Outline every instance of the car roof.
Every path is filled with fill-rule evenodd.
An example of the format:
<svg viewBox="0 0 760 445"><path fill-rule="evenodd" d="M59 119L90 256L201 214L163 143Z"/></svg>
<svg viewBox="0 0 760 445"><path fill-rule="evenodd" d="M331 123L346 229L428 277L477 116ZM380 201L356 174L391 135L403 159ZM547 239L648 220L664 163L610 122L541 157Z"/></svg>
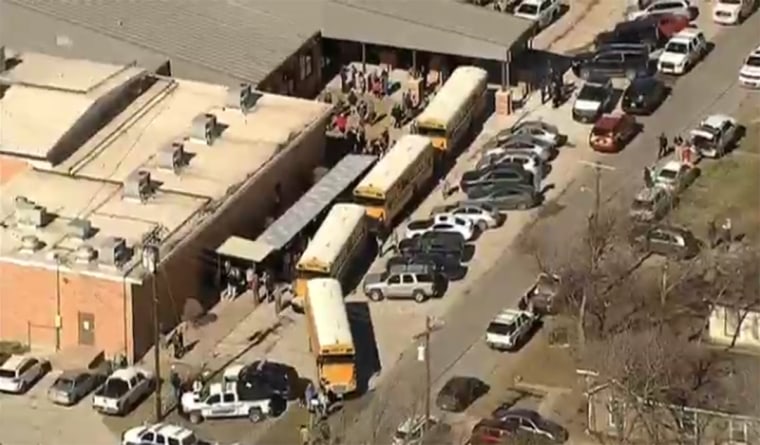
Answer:
<svg viewBox="0 0 760 445"><path fill-rule="evenodd" d="M535 411L529 410L527 409L516 408L510 409L504 413L504 416L513 416L530 417L534 418L536 417L540 417L540 414Z"/></svg>
<svg viewBox="0 0 760 445"><path fill-rule="evenodd" d="M656 77L652 76L638 76L633 79L630 84L631 88L650 87L660 82Z"/></svg>
<svg viewBox="0 0 760 445"><path fill-rule="evenodd" d="M605 114L599 118L594 125L593 128L599 130L611 131L615 129L618 124L622 120L623 116L618 114Z"/></svg>
<svg viewBox="0 0 760 445"><path fill-rule="evenodd" d="M492 321L506 324L510 323L516 319L520 315L524 312L523 311L512 309L503 309Z"/></svg>
<svg viewBox="0 0 760 445"><path fill-rule="evenodd" d="M137 368L123 368L117 370L112 373L110 377L116 378L124 380L129 380L137 375Z"/></svg>
<svg viewBox="0 0 760 445"><path fill-rule="evenodd" d="M146 432L148 431L174 438L183 439L193 434L192 430L181 426L170 424L163 423L160 423L149 426L146 430Z"/></svg>
<svg viewBox="0 0 760 445"><path fill-rule="evenodd" d="M674 170L676 171L681 169L682 163L678 161L672 160L671 160L662 165L659 170Z"/></svg>
<svg viewBox="0 0 760 445"><path fill-rule="evenodd" d="M702 31L697 28L685 28L672 36L671 40L690 40L699 35L703 34Z"/></svg>
<svg viewBox="0 0 760 445"><path fill-rule="evenodd" d="M705 118L702 122L704 124L713 127L718 127L722 125L726 121L732 118L728 116L723 114L713 114Z"/></svg>
<svg viewBox="0 0 760 445"><path fill-rule="evenodd" d="M656 187L646 187L639 191L636 196L636 200L650 201L659 193L665 190L660 187L654 186Z"/></svg>
<svg viewBox="0 0 760 445"><path fill-rule="evenodd" d="M9 357L0 367L0 369L11 370L16 370L22 366L26 361L31 358L21 355L15 354Z"/></svg>

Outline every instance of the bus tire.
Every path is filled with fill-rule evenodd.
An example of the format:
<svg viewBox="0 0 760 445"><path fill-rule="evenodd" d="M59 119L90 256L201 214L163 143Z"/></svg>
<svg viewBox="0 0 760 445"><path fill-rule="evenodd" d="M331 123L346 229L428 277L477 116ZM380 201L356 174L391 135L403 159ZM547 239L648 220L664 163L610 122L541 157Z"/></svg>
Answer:
<svg viewBox="0 0 760 445"><path fill-rule="evenodd" d="M381 291L377 290L373 290L369 292L368 297L371 301L376 302L383 301L384 297Z"/></svg>
<svg viewBox="0 0 760 445"><path fill-rule="evenodd" d="M202 416L199 412L195 411L189 413L189 419L191 423L195 424L199 424L203 421L203 417Z"/></svg>
<svg viewBox="0 0 760 445"><path fill-rule="evenodd" d="M263 412L259 409L257 408L251 408L248 413L248 417L251 422L253 423L257 423L263 420L264 416Z"/></svg>
<svg viewBox="0 0 760 445"><path fill-rule="evenodd" d="M422 303L426 301L427 297L421 290L415 290L412 295L415 302L420 303Z"/></svg>

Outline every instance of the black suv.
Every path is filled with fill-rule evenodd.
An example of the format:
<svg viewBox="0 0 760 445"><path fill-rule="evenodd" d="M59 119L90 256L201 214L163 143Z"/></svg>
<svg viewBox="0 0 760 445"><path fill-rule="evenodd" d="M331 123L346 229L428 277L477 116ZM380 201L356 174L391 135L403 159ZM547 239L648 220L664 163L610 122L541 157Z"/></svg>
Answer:
<svg viewBox="0 0 760 445"><path fill-rule="evenodd" d="M583 79L600 76L619 78L624 77L630 79L651 74L653 67L649 52L644 46L627 44L604 47L594 53L576 57L572 64L572 70L575 75Z"/></svg>
<svg viewBox="0 0 760 445"><path fill-rule="evenodd" d="M473 170L465 172L462 177L460 183L460 187L462 191L469 195L468 191L472 188L489 188L501 184L515 184L534 185L534 180L533 175L522 167L522 165L514 163L501 163L493 166L483 168L479 170Z"/></svg>
<svg viewBox="0 0 760 445"><path fill-rule="evenodd" d="M646 46L650 52L663 46L668 40L666 36L661 33L660 28L660 17L646 17L640 19L624 22L617 24L613 30L599 33L593 40L597 50L616 44L640 44Z"/></svg>
<svg viewBox="0 0 760 445"><path fill-rule="evenodd" d="M397 246L399 254L403 256L410 256L423 253L440 255L445 257L451 261L461 262L465 254L465 244L459 234L431 231L415 238L401 240Z"/></svg>

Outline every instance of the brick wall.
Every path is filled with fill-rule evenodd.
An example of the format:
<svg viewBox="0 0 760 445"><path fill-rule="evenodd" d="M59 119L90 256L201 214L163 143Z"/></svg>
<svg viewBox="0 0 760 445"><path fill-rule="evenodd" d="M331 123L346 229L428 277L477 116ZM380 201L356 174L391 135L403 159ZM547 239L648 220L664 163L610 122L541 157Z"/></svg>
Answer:
<svg viewBox="0 0 760 445"><path fill-rule="evenodd" d="M29 266L23 266L0 261L0 339L21 341L24 345L31 341L32 346L51 349L55 347L56 340L55 317L59 303L61 317L60 344L62 348L79 345L79 312L92 315L95 346L110 355L126 349L125 312L125 288L122 282L69 273Z"/></svg>
<svg viewBox="0 0 760 445"><path fill-rule="evenodd" d="M214 303L218 297L216 289L209 289L211 282L203 280L216 270L215 257L212 252L232 234L254 238L263 230L268 211L272 208L275 187L279 182L282 192L282 202L288 204L294 201L302 194L304 187L311 181L314 167L320 163L324 156L326 116L309 132L302 134L291 147L280 153L272 163L257 173L254 180L231 201L222 208L210 224L205 224L193 238L188 240L166 260L162 262L157 281L157 291L159 295L161 322L165 330L175 326L180 320L185 301L189 297L196 298L207 306ZM134 357L141 357L153 344L152 318L152 282L150 276L141 285L132 287L133 304L132 323L134 331Z"/></svg>

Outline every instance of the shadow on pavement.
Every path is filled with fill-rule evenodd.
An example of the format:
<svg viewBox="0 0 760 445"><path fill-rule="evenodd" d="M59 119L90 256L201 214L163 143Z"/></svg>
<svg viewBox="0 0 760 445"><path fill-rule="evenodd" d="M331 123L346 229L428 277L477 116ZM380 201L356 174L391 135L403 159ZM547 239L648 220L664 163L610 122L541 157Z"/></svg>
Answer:
<svg viewBox="0 0 760 445"><path fill-rule="evenodd" d="M376 374L381 370L381 366L374 329L368 304L365 302L347 302L346 305L350 325L356 349L357 383L357 395L362 395L367 392L371 377Z"/></svg>

